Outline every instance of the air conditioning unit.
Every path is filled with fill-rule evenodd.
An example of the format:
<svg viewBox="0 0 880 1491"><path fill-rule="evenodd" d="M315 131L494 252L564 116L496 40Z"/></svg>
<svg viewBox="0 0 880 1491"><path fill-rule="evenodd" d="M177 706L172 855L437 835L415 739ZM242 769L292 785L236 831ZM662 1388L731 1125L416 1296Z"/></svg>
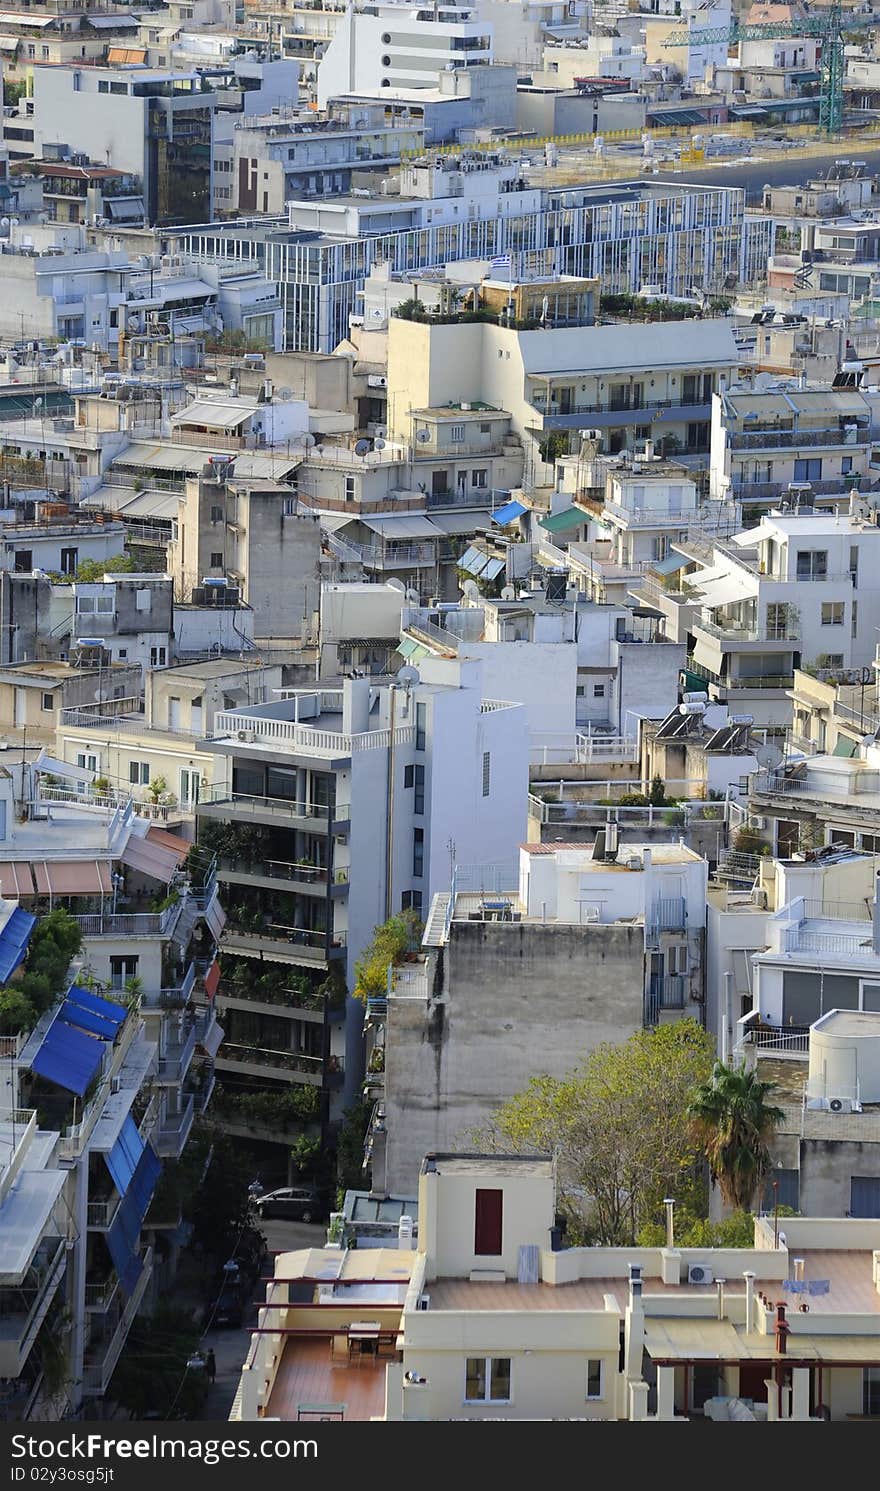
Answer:
<svg viewBox="0 0 880 1491"><path fill-rule="evenodd" d="M712 1284L714 1280L713 1270L710 1266L702 1264L690 1264L688 1267L688 1284Z"/></svg>
<svg viewBox="0 0 880 1491"><path fill-rule="evenodd" d="M430 1300L431 1298L429 1294L421 1294L417 1301L416 1306L417 1310L427 1311L430 1307Z"/></svg>
<svg viewBox="0 0 880 1491"><path fill-rule="evenodd" d="M834 1113L858 1113L862 1111L862 1105L858 1100L850 1097L832 1097L827 1099L825 1105L828 1111Z"/></svg>
<svg viewBox="0 0 880 1491"><path fill-rule="evenodd" d="M237 739L244 742L253 742L255 739L255 732L252 730L244 729L236 732Z"/></svg>

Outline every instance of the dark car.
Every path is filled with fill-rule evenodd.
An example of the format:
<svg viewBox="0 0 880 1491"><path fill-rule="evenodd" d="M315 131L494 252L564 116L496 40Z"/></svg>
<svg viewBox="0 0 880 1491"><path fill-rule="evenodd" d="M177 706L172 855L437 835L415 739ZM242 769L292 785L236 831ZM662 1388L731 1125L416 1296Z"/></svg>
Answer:
<svg viewBox="0 0 880 1491"><path fill-rule="evenodd" d="M319 1218L326 1213L326 1209L317 1191L312 1187L300 1187L281 1188L266 1193L253 1202L253 1208L261 1219L276 1217L308 1223Z"/></svg>
<svg viewBox="0 0 880 1491"><path fill-rule="evenodd" d="M240 1285L229 1284L221 1290L216 1306L209 1314L206 1328L241 1327L244 1319L244 1305Z"/></svg>

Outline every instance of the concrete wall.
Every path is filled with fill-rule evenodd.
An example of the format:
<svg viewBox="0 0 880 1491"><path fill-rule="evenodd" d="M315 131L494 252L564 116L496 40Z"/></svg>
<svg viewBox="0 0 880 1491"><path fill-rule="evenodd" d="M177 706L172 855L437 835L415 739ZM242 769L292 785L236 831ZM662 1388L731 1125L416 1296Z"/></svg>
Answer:
<svg viewBox="0 0 880 1491"><path fill-rule="evenodd" d="M451 1173L445 1173L442 1155L437 1161L437 1170L419 1175L420 1246L427 1251L426 1278L468 1277L472 1270L497 1270L514 1280L517 1276L520 1245L533 1243L545 1251L549 1245L549 1229L553 1224L555 1205L555 1180L549 1163L546 1175L535 1175L527 1165L500 1160L481 1169L477 1163L451 1161ZM475 1254L476 1191L486 1188L502 1190L502 1254L492 1258Z"/></svg>
<svg viewBox="0 0 880 1491"><path fill-rule="evenodd" d="M877 1140L861 1142L834 1139L824 1140L804 1139L799 1144L800 1178L799 1209L804 1215L846 1218L850 1209L852 1176L867 1177L880 1177L880 1144Z"/></svg>
<svg viewBox="0 0 880 1491"><path fill-rule="evenodd" d="M455 922L439 963L434 999L426 1006L419 1000L390 999L386 1040L387 1186L391 1189L413 1186L424 1153L457 1146L472 1129L486 1125L495 1109L525 1087L531 1076L546 1072L558 1077L568 1074L586 1052L605 1040L621 1041L641 1027L644 977L643 930L640 926L568 926Z"/></svg>

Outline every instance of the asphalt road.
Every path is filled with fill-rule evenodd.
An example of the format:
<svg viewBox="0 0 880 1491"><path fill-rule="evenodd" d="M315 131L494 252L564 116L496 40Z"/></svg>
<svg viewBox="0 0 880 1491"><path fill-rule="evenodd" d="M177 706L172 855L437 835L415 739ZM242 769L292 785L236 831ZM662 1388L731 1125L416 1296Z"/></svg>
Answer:
<svg viewBox="0 0 880 1491"><path fill-rule="evenodd" d="M255 1293L254 1300L242 1328L210 1330L203 1339L202 1347L214 1349L216 1363L216 1378L206 1403L205 1418L211 1421L226 1421L234 1399L244 1359L250 1344L250 1329L256 1322L258 1304L265 1300L265 1284L259 1284ZM264 1221L261 1229L266 1236L270 1252L283 1251L322 1246L326 1238L326 1226L273 1219ZM272 1271L274 1260L270 1257L267 1273Z"/></svg>

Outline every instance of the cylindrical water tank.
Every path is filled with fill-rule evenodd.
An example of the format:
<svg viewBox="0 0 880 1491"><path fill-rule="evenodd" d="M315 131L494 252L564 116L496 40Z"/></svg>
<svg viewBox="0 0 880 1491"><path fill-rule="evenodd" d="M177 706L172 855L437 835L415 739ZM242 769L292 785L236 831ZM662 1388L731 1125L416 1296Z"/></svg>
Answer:
<svg viewBox="0 0 880 1491"><path fill-rule="evenodd" d="M811 1027L809 1039L809 1066L808 1089L811 1097L859 1099L862 1103L880 1103L880 1013L845 1010L831 1010Z"/></svg>

